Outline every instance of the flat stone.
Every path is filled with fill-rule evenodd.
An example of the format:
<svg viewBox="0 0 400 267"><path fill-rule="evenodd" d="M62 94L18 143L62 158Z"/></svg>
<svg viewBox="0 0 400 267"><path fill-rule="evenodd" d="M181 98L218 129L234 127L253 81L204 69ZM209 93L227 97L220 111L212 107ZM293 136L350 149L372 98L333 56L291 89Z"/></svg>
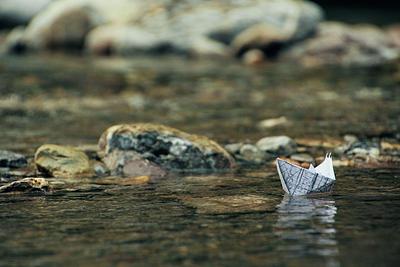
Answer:
<svg viewBox="0 0 400 267"><path fill-rule="evenodd" d="M28 193L29 192L45 192L49 191L49 184L47 180L43 178L24 178L24 179L16 181L10 183L0 187L0 193L22 192Z"/></svg>
<svg viewBox="0 0 400 267"><path fill-rule="evenodd" d="M54 145L47 144L39 147L35 154L35 163L38 171L47 175L55 177L62 177L66 178L73 177L90 176L91 174L89 159L85 153L75 148L66 146Z"/></svg>
<svg viewBox="0 0 400 267"><path fill-rule="evenodd" d="M16 153L9 151L4 150L0 150L0 167L19 168L27 166L27 160L25 156L21 154Z"/></svg>
<svg viewBox="0 0 400 267"><path fill-rule="evenodd" d="M261 212L274 211L276 207L277 201L269 198L253 195L237 195L235 196L226 196L208 197L194 198L188 197L183 199L183 203L188 206L196 209L196 212L200 214L219 214L242 213Z"/></svg>
<svg viewBox="0 0 400 267"><path fill-rule="evenodd" d="M111 127L105 131L99 141L100 152L107 167L116 174L121 174L133 176L140 175L147 175L146 170L149 169L149 174L160 171L163 169L172 170L188 170L192 171L201 170L208 170L227 169L235 166L235 162L228 152L215 142L206 137L186 133L173 128L161 125L151 124L129 124L124 125L118 125Z"/></svg>

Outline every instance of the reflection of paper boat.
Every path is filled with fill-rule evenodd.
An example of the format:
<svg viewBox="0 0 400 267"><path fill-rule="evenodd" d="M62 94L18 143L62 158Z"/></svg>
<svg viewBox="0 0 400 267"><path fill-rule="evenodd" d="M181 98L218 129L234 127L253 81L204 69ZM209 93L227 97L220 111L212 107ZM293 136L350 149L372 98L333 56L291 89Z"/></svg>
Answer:
<svg viewBox="0 0 400 267"><path fill-rule="evenodd" d="M330 154L327 154L323 162L315 168L311 165L309 169L307 169L300 167L278 158L276 162L278 173L279 174L282 186L285 192L292 196L299 195L303 195L315 193L321 193L330 192L333 188L335 181L335 176L333 168L332 159Z"/></svg>

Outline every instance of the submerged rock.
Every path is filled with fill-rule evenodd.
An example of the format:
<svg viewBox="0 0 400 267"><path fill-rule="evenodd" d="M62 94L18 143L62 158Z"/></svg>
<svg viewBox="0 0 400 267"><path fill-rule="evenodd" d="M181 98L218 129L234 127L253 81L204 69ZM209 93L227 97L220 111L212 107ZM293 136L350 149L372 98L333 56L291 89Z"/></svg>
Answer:
<svg viewBox="0 0 400 267"><path fill-rule="evenodd" d="M296 152L297 146L294 140L287 136L274 136L270 137L266 137L259 140L256 144L257 147L261 150L271 155L276 156L287 156L292 154Z"/></svg>
<svg viewBox="0 0 400 267"><path fill-rule="evenodd" d="M239 195L235 196L229 196L207 197L194 198L188 197L182 199L184 204L190 207L195 208L197 213L204 214L221 214L240 213L263 212L270 211L274 211L276 206L276 201L269 198L253 195Z"/></svg>
<svg viewBox="0 0 400 267"><path fill-rule="evenodd" d="M0 193L22 192L28 193L29 192L47 192L49 189L49 185L48 181L43 178L25 178L18 181L15 181L0 187Z"/></svg>
<svg viewBox="0 0 400 267"><path fill-rule="evenodd" d="M155 169L157 172L163 168L173 170L212 170L232 168L235 164L234 159L221 147L216 142L212 141L206 137L189 134L167 126L152 124L133 124L129 125L118 125L111 127L105 131L99 141L99 145L104 162L110 170L120 173L132 175L131 173L138 169L143 168L142 172L147 168ZM137 175L145 175L144 172Z"/></svg>
<svg viewBox="0 0 400 267"><path fill-rule="evenodd" d="M64 178L72 177L90 175L91 172L90 167L89 159L85 153L79 150L72 147L63 146L57 145L43 145L39 147L35 154L35 163L38 171L44 174L55 177L66 177Z"/></svg>
<svg viewBox="0 0 400 267"><path fill-rule="evenodd" d="M352 26L337 22L326 22L319 25L316 35L293 47L284 53L284 57L289 60L295 60L307 66L331 65L360 65L367 66L381 64L395 59L399 57L400 51L393 47L393 42L385 31L371 25L358 25Z"/></svg>
<svg viewBox="0 0 400 267"><path fill-rule="evenodd" d="M20 154L9 151L4 150L0 150L0 167L20 168L23 167L27 166L27 160L25 156Z"/></svg>

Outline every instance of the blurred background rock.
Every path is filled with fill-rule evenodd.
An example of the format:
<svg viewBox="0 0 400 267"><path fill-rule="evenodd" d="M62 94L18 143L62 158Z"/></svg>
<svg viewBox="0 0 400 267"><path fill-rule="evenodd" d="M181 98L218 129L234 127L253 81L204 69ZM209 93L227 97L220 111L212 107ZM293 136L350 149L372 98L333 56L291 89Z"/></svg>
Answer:
<svg viewBox="0 0 400 267"><path fill-rule="evenodd" d="M400 50L400 27L396 25L396 15L392 8L394 4L388 1L376 4L377 10L363 7L373 2L354 2L350 4L338 1L316 1L318 2L291 0L241 0L207 1L185 0L178 1L164 0L141 1L135 0L65 0L15 1L8 0L0 2L0 23L4 31L2 41L2 52L8 53L37 52L47 50L76 50L95 55L121 55L125 56L171 54L199 57L241 57L245 63L251 65L273 60L290 60L306 65L339 64L348 65L375 65L398 59ZM369 24L353 25L367 20L377 25ZM379 10L385 10L385 15L380 15ZM325 20L341 20L336 22ZM327 8L326 12L320 5Z"/></svg>

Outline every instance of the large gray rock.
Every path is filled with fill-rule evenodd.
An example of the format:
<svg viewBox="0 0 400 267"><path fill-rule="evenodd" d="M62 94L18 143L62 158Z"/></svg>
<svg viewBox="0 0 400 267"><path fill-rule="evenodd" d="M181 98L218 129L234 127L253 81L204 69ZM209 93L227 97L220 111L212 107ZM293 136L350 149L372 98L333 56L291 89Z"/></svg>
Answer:
<svg viewBox="0 0 400 267"><path fill-rule="evenodd" d="M266 137L259 140L256 144L257 147L261 150L265 152L274 156L287 156L292 154L296 152L296 150L297 146L294 140L287 136L273 136L271 137Z"/></svg>
<svg viewBox="0 0 400 267"><path fill-rule="evenodd" d="M299 62L307 66L334 65L357 65L368 66L381 64L398 58L400 54L400 50L395 48L392 40L385 31L371 25L360 25L352 26L336 22L326 22L319 25L317 33L314 37L310 38L286 51L282 56L288 60Z"/></svg>
<svg viewBox="0 0 400 267"><path fill-rule="evenodd" d="M16 168L25 167L27 164L27 160L25 156L20 154L9 151L4 150L0 150L0 167L7 167Z"/></svg>
<svg viewBox="0 0 400 267"><path fill-rule="evenodd" d="M206 137L189 134L176 129L160 125L152 124L131 124L129 125L118 125L111 127L105 131L99 141L99 145L104 162L111 171L128 175L151 175L152 170L158 172L159 166L166 169L179 170L212 170L232 168L235 164L233 158L220 146ZM137 173L138 166L142 168L142 173ZM146 167L153 169L146 171Z"/></svg>

